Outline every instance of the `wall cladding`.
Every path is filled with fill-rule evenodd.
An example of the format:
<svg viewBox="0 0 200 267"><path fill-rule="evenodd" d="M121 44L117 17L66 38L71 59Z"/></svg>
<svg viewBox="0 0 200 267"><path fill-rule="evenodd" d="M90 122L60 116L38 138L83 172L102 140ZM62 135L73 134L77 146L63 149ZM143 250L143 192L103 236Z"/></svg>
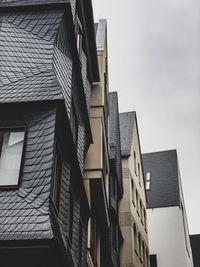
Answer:
<svg viewBox="0 0 200 267"><path fill-rule="evenodd" d="M49 109L50 108L39 111L31 112L27 110L25 114L23 109L22 113L18 113L18 109L7 117L8 112L1 112L2 115L0 121L1 126L16 125L27 125L27 134L25 142L25 147L22 174L20 186L18 190L4 191L0 191L0 212L1 216L0 221L0 240L44 239L52 237L52 233L49 215L49 201L51 180L53 160L54 134L55 128L55 108Z"/></svg>
<svg viewBox="0 0 200 267"><path fill-rule="evenodd" d="M62 97L60 86L52 70L53 45L64 10L59 10L51 11L47 11L17 12L0 14L1 21L0 42L1 43L0 50L0 91L1 89L0 102L4 103L11 102L37 101L46 100L61 99Z"/></svg>

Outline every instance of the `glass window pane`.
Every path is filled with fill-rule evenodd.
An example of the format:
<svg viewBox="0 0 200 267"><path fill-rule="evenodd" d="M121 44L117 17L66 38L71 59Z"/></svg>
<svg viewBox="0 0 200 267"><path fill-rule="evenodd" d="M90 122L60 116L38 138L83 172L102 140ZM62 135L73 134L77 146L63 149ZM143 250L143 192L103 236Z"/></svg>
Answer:
<svg viewBox="0 0 200 267"><path fill-rule="evenodd" d="M150 190L150 181L147 181L146 184L146 190Z"/></svg>
<svg viewBox="0 0 200 267"><path fill-rule="evenodd" d="M150 172L149 172L147 173L146 174L146 181L150 181Z"/></svg>
<svg viewBox="0 0 200 267"><path fill-rule="evenodd" d="M23 146L24 136L24 131L20 131L6 130L4 132L2 148L0 159L0 186L15 185L17 185L19 176L21 162Z"/></svg>

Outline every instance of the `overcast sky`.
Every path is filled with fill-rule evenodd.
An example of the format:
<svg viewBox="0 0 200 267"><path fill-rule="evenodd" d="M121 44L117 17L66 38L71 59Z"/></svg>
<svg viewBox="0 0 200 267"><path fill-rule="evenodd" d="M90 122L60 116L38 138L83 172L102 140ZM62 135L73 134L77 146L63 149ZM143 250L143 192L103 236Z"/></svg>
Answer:
<svg viewBox="0 0 200 267"><path fill-rule="evenodd" d="M113 0L93 0L94 13L96 22L99 18L106 18L108 23L109 63L110 91L118 91L120 110L122 112L136 110L137 114L142 152L149 152L172 149L177 149L188 218L190 233L200 233L200 211L199 207L200 201L200 0L194 0Z"/></svg>

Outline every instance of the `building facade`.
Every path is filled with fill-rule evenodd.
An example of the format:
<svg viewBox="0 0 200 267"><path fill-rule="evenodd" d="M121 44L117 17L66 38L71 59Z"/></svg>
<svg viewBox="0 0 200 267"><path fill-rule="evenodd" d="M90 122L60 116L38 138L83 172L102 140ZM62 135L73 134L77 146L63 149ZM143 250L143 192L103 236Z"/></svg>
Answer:
<svg viewBox="0 0 200 267"><path fill-rule="evenodd" d="M181 178L178 163L177 153L175 149L167 151L143 154L143 163L146 183L147 197L147 214L149 234L149 239L150 253L152 256L152 266L167 267L175 267L179 266L184 267L193 267L192 253L190 244L188 227L183 194L181 183Z"/></svg>
<svg viewBox="0 0 200 267"><path fill-rule="evenodd" d="M136 114L135 112L130 112L126 113L120 113L120 124L121 144L122 166L123 178L124 194L122 199L120 202L120 224L124 240L121 251L121 262L123 267L136 267L143 266L148 267L150 266L149 255L149 250L147 228L146 203L145 186L144 182L142 161L138 130Z"/></svg>
<svg viewBox="0 0 200 267"><path fill-rule="evenodd" d="M190 241L192 250L193 258L194 267L200 266L200 235L198 234L194 235L190 235Z"/></svg>
<svg viewBox="0 0 200 267"><path fill-rule="evenodd" d="M109 93L109 160L110 164L109 183L109 205L110 227L110 259L110 267L121 267L121 260L120 255L121 247L123 243L123 237L120 225L120 220L119 205L121 200L123 196L123 185L122 170L121 151L120 128L119 121L118 98L117 92Z"/></svg>
<svg viewBox="0 0 200 267"><path fill-rule="evenodd" d="M0 256L2 266L50 266L87 266L87 252L88 222L90 215L90 208L83 180L83 164L85 156L92 141L92 133L89 120L89 106L92 84L99 81L98 63L91 1L43 0L38 1L26 0L18 1L6 0L0 2L0 111L0 213Z"/></svg>
<svg viewBox="0 0 200 267"><path fill-rule="evenodd" d="M95 24L95 28L97 48L99 69L100 81L93 84L91 93L90 112L90 122L92 131L93 141L89 148L84 164L84 182L91 210L91 215L88 227L88 262L90 262L90 266L109 266L109 230L110 226L109 209L109 155L108 132L108 123L109 107L108 96L109 88L107 62L107 25L106 20L100 20L98 24Z"/></svg>

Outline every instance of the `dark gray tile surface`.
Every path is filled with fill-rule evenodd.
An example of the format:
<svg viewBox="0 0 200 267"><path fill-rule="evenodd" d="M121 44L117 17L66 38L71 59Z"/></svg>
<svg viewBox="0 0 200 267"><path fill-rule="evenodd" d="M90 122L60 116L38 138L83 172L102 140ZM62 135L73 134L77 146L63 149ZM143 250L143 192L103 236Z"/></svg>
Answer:
<svg viewBox="0 0 200 267"><path fill-rule="evenodd" d="M6 116L0 115L0 126L17 125L27 125L27 134L25 142L24 157L20 185L19 189L10 191L0 190L0 240L44 239L52 237L52 233L49 215L49 204L50 188L52 171L53 157L54 137L56 113L55 108L50 109L50 108L35 112L25 112L25 114L21 114L16 110L12 110L12 119ZM1 114L3 113L1 109Z"/></svg>
<svg viewBox="0 0 200 267"><path fill-rule="evenodd" d="M53 62L54 44L60 23L62 20L64 10L47 10L49 11L16 12L0 14L0 98L0 103L22 102L39 101L63 99L63 96L60 84L53 70Z"/></svg>
<svg viewBox="0 0 200 267"><path fill-rule="evenodd" d="M120 126L121 144L121 151L122 157L126 157L130 156L131 152L131 148L133 135L133 128L136 114L133 110L133 112L120 113L119 116L120 122Z"/></svg>
<svg viewBox="0 0 200 267"><path fill-rule="evenodd" d="M122 173L121 156L121 143L120 136L119 117L118 98L117 92L113 92L109 93L109 157L110 159L115 161L115 165L116 173L119 183L121 191L122 193L123 191Z"/></svg>
<svg viewBox="0 0 200 267"><path fill-rule="evenodd" d="M177 159L177 154L176 150L168 150L170 151L165 151L143 154L142 157L144 170L145 180L146 178L146 173L150 171L150 190L147 190L147 208L154 208L163 207L178 206L180 201L179 192L179 182L178 178Z"/></svg>
<svg viewBox="0 0 200 267"><path fill-rule="evenodd" d="M71 1L69 0L0 0L0 7L7 7L24 6L31 5L29 6L36 5L52 4L56 3L54 4L61 3L68 3Z"/></svg>

